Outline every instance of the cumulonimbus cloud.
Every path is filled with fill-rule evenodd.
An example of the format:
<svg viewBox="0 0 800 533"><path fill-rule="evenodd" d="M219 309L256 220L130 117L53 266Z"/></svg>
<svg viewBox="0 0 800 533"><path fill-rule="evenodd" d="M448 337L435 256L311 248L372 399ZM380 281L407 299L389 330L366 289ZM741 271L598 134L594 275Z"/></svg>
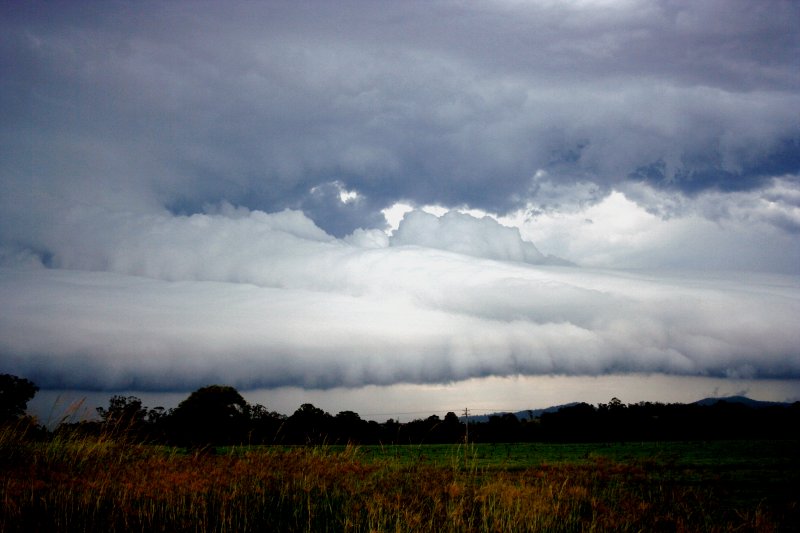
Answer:
<svg viewBox="0 0 800 533"><path fill-rule="evenodd" d="M800 289L795 279L777 276L704 279L618 273L481 258L430 247L415 246L361 247L330 237L297 211L270 214L225 208L211 215L130 218L115 227L95 227L95 252L84 258L54 254L62 269L10 268L0 269L0 361L5 370L30 377L46 387L161 390L193 387L220 380L245 388L293 385L308 387L360 386L370 384L445 382L479 376L556 374L579 375L637 372L746 377L800 377L799 334L793 324L800 311Z"/></svg>

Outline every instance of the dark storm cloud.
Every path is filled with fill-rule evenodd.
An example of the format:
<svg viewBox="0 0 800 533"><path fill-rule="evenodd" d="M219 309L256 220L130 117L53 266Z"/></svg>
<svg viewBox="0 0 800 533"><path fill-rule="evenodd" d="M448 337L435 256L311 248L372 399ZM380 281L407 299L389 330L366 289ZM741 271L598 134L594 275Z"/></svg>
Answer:
<svg viewBox="0 0 800 533"><path fill-rule="evenodd" d="M225 201L271 211L301 206L332 234L342 235L356 228L381 226L380 209L401 199L419 204L464 205L501 213L537 197L531 177L542 168L560 182L594 181L604 189L627 177L694 193L709 187L737 191L760 186L766 176L798 172L797 145L800 135L798 4L791 2L626 2L621 4L488 2L479 4L406 2L383 4L369 2L136 4L103 2L7 5L2 14L0 109L3 115L3 180L32 190L22 202L36 206L36 191L112 205L128 203L131 209L165 207L177 212L199 212L205 204ZM362 194L362 205L344 207L319 193L333 181ZM4 220L23 225L31 220Z"/></svg>

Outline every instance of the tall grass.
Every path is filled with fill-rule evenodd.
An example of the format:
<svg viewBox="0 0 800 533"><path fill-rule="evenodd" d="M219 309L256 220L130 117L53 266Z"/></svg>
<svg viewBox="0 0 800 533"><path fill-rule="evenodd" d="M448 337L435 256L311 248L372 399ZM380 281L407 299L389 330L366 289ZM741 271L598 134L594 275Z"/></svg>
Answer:
<svg viewBox="0 0 800 533"><path fill-rule="evenodd" d="M61 434L41 443L27 437L23 427L7 427L0 430L0 531L396 531L768 531L778 529L780 517L758 506L736 509L720 508L711 490L669 479L651 463L624 464L602 459L583 464L555 464L511 471L478 467L472 447L455 448L449 466L407 461L363 459L359 448L233 448L217 453L132 444L102 435Z"/></svg>

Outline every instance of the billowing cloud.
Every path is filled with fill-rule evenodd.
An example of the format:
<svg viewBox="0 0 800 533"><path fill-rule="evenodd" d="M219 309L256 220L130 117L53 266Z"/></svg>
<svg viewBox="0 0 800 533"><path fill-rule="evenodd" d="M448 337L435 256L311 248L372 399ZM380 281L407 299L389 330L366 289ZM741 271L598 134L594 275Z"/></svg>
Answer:
<svg viewBox="0 0 800 533"><path fill-rule="evenodd" d="M584 266L612 268L682 269L709 271L723 270L768 271L800 274L800 247L796 238L800 227L800 185L790 180L776 179L762 189L732 193L709 191L690 197L671 194L640 184L626 187L624 191L614 191L600 201L585 201L593 193L590 186L552 188L548 183L551 205L544 208L533 206L501 218L503 223L519 227L524 238L557 255L567 257Z"/></svg>
<svg viewBox="0 0 800 533"><path fill-rule="evenodd" d="M668 278L491 260L421 246L361 247L328 236L301 214L289 211L271 215L223 206L217 214L125 220L93 254L53 256L63 269L3 269L0 279L0 356L5 369L35 378L44 387L172 389L221 380L244 388L284 386L325 387L445 382L483 376L563 374L582 375L634 372L743 377L800 378L799 335L792 323L800 310L800 287L793 278ZM101 265L107 273L91 272Z"/></svg>
<svg viewBox="0 0 800 533"><path fill-rule="evenodd" d="M500 225L496 220L489 217L478 218L452 210L439 217L422 211L413 211L406 215L389 241L395 246L414 245L445 250L472 256L509 261L516 261L534 264L562 263L566 262L554 257L547 257L540 252L533 243L523 240L518 229Z"/></svg>

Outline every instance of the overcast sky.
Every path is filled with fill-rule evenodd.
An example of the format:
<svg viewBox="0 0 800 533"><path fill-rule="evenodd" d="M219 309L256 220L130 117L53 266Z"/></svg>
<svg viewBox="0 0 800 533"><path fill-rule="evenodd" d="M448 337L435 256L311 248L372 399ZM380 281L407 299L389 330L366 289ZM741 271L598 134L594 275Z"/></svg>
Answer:
<svg viewBox="0 0 800 533"><path fill-rule="evenodd" d="M389 413L471 403L515 410L573 400L606 401L609 388L624 400L694 400L713 393L748 392L763 399L800 400L800 26L800 3L789 1L498 1L477 2L5 2L0 14L0 371L28 377L47 390L183 394L209 383L232 384L271 407L310 397L326 408Z"/></svg>

